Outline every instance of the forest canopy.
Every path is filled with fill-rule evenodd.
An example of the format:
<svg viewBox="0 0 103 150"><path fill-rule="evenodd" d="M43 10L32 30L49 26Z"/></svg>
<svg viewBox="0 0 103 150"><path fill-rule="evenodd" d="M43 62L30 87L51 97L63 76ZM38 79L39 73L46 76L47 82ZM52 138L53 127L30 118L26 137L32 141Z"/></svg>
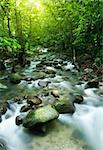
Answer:
<svg viewBox="0 0 103 150"><path fill-rule="evenodd" d="M0 48L4 50L10 51L13 53L21 53L33 52L34 48L38 46L46 47L54 51L67 52L72 53L74 51L79 54L84 53L84 52L89 54L102 60L103 54L103 0L0 0Z"/></svg>

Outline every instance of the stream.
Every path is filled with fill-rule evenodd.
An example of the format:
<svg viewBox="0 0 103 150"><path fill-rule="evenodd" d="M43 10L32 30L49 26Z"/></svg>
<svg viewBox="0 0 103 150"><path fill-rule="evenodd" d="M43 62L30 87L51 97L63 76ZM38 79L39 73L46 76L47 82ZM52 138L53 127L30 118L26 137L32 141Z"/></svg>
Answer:
<svg viewBox="0 0 103 150"><path fill-rule="evenodd" d="M80 84L78 80L79 73L74 67L71 62L64 61L63 63L65 71L64 72L60 69L56 69L54 64L54 66L48 65L41 69L40 73L45 70L56 70L56 73L54 77L50 76L50 74L43 79L38 77L37 79L28 81L22 79L19 84L14 84L10 83L7 79L9 69L3 73L0 74L0 83L6 87L0 89L0 94L1 100L6 101L8 100L10 104L10 107L4 115L2 115L2 121L0 124L0 150L58 150L103 150L103 95L98 92L103 90L103 84L101 81L98 88L85 88L86 83L88 82L82 81ZM57 89L64 92L72 93L78 93L83 94L84 102L81 104L74 103L75 107L75 111L73 115L69 114L60 114L59 119L55 120L47 125L47 132L37 134L24 128L22 125L17 126L15 123L16 116L21 115L20 111L21 107L25 105L25 99L19 104L16 102L12 102L14 97L24 95L28 92L29 94L34 93L38 93L38 95L44 99L45 103L49 101L50 102L55 99L50 95L45 97L45 92L49 91L52 89ZM24 76L30 78L36 75L37 75L37 70L40 70L35 66L38 64L44 59L39 57L31 61L31 65L24 68L19 72ZM58 62L58 68L61 66ZM59 62L63 60L61 60L55 60ZM26 115L23 112L22 115Z"/></svg>

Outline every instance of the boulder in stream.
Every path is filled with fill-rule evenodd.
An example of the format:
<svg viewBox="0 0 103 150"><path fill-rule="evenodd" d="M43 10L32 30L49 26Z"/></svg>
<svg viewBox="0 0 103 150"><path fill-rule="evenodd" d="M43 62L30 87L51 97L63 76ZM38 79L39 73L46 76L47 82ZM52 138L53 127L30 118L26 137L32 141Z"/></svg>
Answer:
<svg viewBox="0 0 103 150"><path fill-rule="evenodd" d="M84 97L78 94L73 96L75 97L75 98L73 102L76 103L80 104L83 103L84 99L82 98Z"/></svg>
<svg viewBox="0 0 103 150"><path fill-rule="evenodd" d="M7 103L4 103L0 105L0 114L2 114L2 115L6 113L7 109Z"/></svg>
<svg viewBox="0 0 103 150"><path fill-rule="evenodd" d="M48 74L56 74L56 69L55 69L52 67L46 67L45 73L46 72Z"/></svg>
<svg viewBox="0 0 103 150"><path fill-rule="evenodd" d="M56 101L55 108L60 114L63 114L68 113L73 114L75 111L75 107L72 102L64 101L58 101L57 103Z"/></svg>
<svg viewBox="0 0 103 150"><path fill-rule="evenodd" d="M23 120L21 116L17 116L15 120L16 125L18 125L22 124Z"/></svg>
<svg viewBox="0 0 103 150"><path fill-rule="evenodd" d="M31 105L29 106L38 105L42 103L42 100L37 96L33 96L31 97L27 97L27 103Z"/></svg>
<svg viewBox="0 0 103 150"><path fill-rule="evenodd" d="M26 112L30 110L31 109L30 105L25 105L21 107L20 112Z"/></svg>
<svg viewBox="0 0 103 150"><path fill-rule="evenodd" d="M55 119L58 118L59 114L54 108L53 109L51 105L46 105L46 106L38 108L39 109L33 110L27 114L28 115L24 118L23 122L23 126L27 128L29 128L33 127L37 125L41 125L47 122Z"/></svg>
<svg viewBox="0 0 103 150"><path fill-rule="evenodd" d="M52 91L51 92L51 96L52 94L55 98L59 98L60 95L58 90L54 90Z"/></svg>
<svg viewBox="0 0 103 150"><path fill-rule="evenodd" d="M39 86L43 88L43 87L47 87L50 82L48 81L44 81L40 80L38 83Z"/></svg>
<svg viewBox="0 0 103 150"><path fill-rule="evenodd" d="M18 73L12 73L9 77L11 83L17 84L21 82L22 76Z"/></svg>
<svg viewBox="0 0 103 150"><path fill-rule="evenodd" d="M46 77L46 73L42 72L43 71L39 71L37 72L36 70L34 73L33 71L32 77L33 75L33 80L44 79Z"/></svg>
<svg viewBox="0 0 103 150"><path fill-rule="evenodd" d="M99 84L99 81L98 80L94 80L94 79L90 81L85 85L85 88L98 88Z"/></svg>

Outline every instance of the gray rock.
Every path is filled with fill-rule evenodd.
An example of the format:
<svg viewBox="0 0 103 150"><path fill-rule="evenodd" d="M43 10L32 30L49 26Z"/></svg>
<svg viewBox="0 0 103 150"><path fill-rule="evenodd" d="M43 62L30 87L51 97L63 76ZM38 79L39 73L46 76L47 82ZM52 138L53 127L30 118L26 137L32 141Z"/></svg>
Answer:
<svg viewBox="0 0 103 150"><path fill-rule="evenodd" d="M38 82L38 85L41 87L47 87L49 83L48 81L42 81L42 80Z"/></svg>
<svg viewBox="0 0 103 150"><path fill-rule="evenodd" d="M54 119L58 118L59 114L54 108L53 109L51 105L46 105L46 106L39 108L36 110L34 110L27 114L28 115L24 118L23 122L23 126L27 128L30 128L37 125L41 125L45 123Z"/></svg>

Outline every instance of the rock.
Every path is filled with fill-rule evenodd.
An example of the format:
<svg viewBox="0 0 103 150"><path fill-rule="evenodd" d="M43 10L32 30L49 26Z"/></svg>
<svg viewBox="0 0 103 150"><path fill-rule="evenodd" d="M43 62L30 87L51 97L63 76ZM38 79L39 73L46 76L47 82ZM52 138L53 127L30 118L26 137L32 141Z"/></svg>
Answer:
<svg viewBox="0 0 103 150"><path fill-rule="evenodd" d="M52 92L51 90L51 95L52 95L57 98L59 98L59 91L57 90L53 90Z"/></svg>
<svg viewBox="0 0 103 150"><path fill-rule="evenodd" d="M36 68L43 68L43 64L41 63L40 63L36 65Z"/></svg>
<svg viewBox="0 0 103 150"><path fill-rule="evenodd" d="M23 120L21 116L17 116L15 120L16 125L18 125L22 124Z"/></svg>
<svg viewBox="0 0 103 150"><path fill-rule="evenodd" d="M99 84L99 81L97 80L92 80L88 82L85 86L85 88L98 88Z"/></svg>
<svg viewBox="0 0 103 150"><path fill-rule="evenodd" d="M11 83L17 84L20 83L22 78L21 75L20 75L17 73L12 73L9 77Z"/></svg>
<svg viewBox="0 0 103 150"><path fill-rule="evenodd" d="M49 83L48 81L42 81L42 80L38 82L38 85L41 87L47 87Z"/></svg>
<svg viewBox="0 0 103 150"><path fill-rule="evenodd" d="M84 101L83 96L79 95L74 95L75 98L73 102L76 103L80 104Z"/></svg>
<svg viewBox="0 0 103 150"><path fill-rule="evenodd" d="M2 115L6 113L7 109L7 103L4 103L0 105L0 114L2 114Z"/></svg>
<svg viewBox="0 0 103 150"><path fill-rule="evenodd" d="M31 105L29 106L38 105L42 103L42 101L39 97L35 96L31 97L28 97L27 99L27 103Z"/></svg>
<svg viewBox="0 0 103 150"><path fill-rule="evenodd" d="M41 125L45 123L54 119L58 118L59 114L54 108L53 109L51 105L46 105L46 106L38 108L37 110L34 110L27 114L28 115L24 118L23 122L23 126L27 128L30 128L37 125Z"/></svg>
<svg viewBox="0 0 103 150"><path fill-rule="evenodd" d="M54 67L57 69L61 69L62 71L63 67L63 66L59 64L58 64Z"/></svg>
<svg viewBox="0 0 103 150"><path fill-rule="evenodd" d="M24 77L23 80L28 81L32 81L34 79L31 77Z"/></svg>
<svg viewBox="0 0 103 150"><path fill-rule="evenodd" d="M55 74L48 74L47 73L46 78L54 78L55 76Z"/></svg>
<svg viewBox="0 0 103 150"><path fill-rule="evenodd" d="M42 72L33 72L32 77L33 75L33 80L42 79L44 79L46 77L46 73Z"/></svg>
<svg viewBox="0 0 103 150"><path fill-rule="evenodd" d="M30 110L31 109L30 105L25 105L21 107L20 112L26 112Z"/></svg>
<svg viewBox="0 0 103 150"><path fill-rule="evenodd" d="M56 70L52 67L47 67L45 72L48 74L56 74Z"/></svg>
<svg viewBox="0 0 103 150"><path fill-rule="evenodd" d="M2 60L0 60L0 71L7 69L6 68Z"/></svg>
<svg viewBox="0 0 103 150"><path fill-rule="evenodd" d="M72 102L64 101L60 101L56 102L56 104L54 106L57 111L61 114L69 113L73 114L75 112L75 108Z"/></svg>

